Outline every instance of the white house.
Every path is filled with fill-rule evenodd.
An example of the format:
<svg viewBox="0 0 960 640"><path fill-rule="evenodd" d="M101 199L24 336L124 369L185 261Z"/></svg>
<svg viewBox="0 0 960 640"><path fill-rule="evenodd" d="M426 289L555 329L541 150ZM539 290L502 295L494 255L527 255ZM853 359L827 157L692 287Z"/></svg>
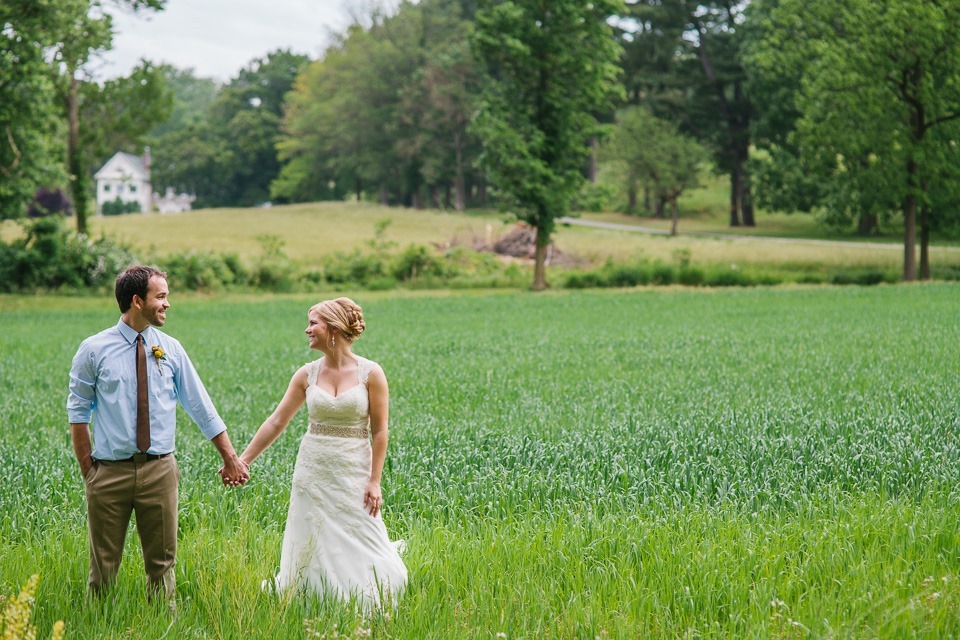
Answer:
<svg viewBox="0 0 960 640"><path fill-rule="evenodd" d="M102 213L103 204L118 199L124 202L138 202L142 212L152 211L152 190L150 174L150 150L146 148L142 157L122 152L115 153L94 176L97 184L97 212Z"/></svg>

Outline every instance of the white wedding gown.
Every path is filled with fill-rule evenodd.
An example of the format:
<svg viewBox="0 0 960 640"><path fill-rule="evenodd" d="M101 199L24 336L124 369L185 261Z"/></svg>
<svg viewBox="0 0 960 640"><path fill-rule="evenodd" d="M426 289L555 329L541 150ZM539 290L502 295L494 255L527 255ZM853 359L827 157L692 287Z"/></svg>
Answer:
<svg viewBox="0 0 960 640"><path fill-rule="evenodd" d="M407 570L398 553L400 543L391 543L380 515L372 517L363 502L365 488L370 476L372 455L369 427L369 402L366 381L373 362L358 356L358 384L334 397L315 385L322 358L309 364L306 397L309 414L309 427L301 443L292 480L292 490L282 548L279 574L273 579L276 590L310 588L321 594L330 593L345 599L355 597L366 610L386 602L395 604L407 581Z"/></svg>

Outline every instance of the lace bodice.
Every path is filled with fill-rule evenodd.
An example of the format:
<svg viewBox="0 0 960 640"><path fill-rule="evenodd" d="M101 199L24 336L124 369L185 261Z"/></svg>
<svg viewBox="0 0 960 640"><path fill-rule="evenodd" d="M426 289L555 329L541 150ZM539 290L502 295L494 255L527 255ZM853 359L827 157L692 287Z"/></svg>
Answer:
<svg viewBox="0 0 960 640"><path fill-rule="evenodd" d="M323 358L307 364L308 382L306 393L309 416L309 432L316 435L365 438L369 437L369 398L366 385L373 362L365 358L357 356L358 383L334 396L317 386L317 377Z"/></svg>

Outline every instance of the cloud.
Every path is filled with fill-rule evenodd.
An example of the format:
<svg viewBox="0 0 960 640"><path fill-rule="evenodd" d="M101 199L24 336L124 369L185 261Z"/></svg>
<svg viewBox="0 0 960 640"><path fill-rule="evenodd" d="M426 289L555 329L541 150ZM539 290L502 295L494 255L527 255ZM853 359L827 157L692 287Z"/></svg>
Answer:
<svg viewBox="0 0 960 640"><path fill-rule="evenodd" d="M164 11L134 13L113 8L115 32L114 47L106 56L95 72L98 77L113 77L126 74L142 57L156 63L167 62L179 68L193 68L197 74L226 82L251 61L279 48L286 48L318 58L329 41L330 32L342 31L349 22L347 0L169 0Z"/></svg>

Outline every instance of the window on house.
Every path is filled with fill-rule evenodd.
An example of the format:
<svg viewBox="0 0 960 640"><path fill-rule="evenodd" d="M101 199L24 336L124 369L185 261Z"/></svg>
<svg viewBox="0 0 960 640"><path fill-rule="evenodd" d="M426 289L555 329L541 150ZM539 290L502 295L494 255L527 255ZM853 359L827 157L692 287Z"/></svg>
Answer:
<svg viewBox="0 0 960 640"><path fill-rule="evenodd" d="M106 192L110 192L111 190L111 185L108 183L107 183L103 185L103 191Z"/></svg>
<svg viewBox="0 0 960 640"><path fill-rule="evenodd" d="M121 193L121 195L124 191L124 185L120 184L122 185L118 185L118 193Z"/></svg>
<svg viewBox="0 0 960 640"><path fill-rule="evenodd" d="M136 193L137 189L136 185L130 185L129 188L129 192L132 193Z"/></svg>

